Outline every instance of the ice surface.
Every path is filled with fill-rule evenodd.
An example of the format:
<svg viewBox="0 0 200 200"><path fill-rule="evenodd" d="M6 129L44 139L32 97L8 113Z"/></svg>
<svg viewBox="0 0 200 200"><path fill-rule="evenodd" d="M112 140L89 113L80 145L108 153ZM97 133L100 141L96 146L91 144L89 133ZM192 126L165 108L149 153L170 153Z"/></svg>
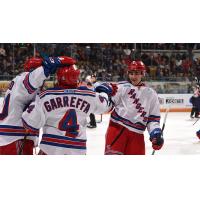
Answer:
<svg viewBox="0 0 200 200"><path fill-rule="evenodd" d="M155 155L183 155L200 154L200 142L196 136L196 132L200 127L200 119L194 126L193 124L197 119L191 120L190 117L190 113L186 112L181 112L177 113L173 112L169 112L166 122L164 133L165 143L162 149L158 151L156 151ZM103 121L97 125L97 129L87 129L87 139L88 137L87 146L88 149L87 152L88 155L99 155L103 154L104 150L105 140L105 135L109 120L110 115L103 115ZM149 140L149 135L147 131L145 131L146 153L147 155L151 155L152 151L151 143ZM161 127L164 117L165 113L161 113Z"/></svg>

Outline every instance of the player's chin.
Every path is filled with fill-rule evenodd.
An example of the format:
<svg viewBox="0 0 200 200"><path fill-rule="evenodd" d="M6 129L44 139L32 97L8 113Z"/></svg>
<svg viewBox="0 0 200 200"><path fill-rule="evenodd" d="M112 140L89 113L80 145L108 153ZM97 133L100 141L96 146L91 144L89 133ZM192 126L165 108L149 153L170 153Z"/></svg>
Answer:
<svg viewBox="0 0 200 200"><path fill-rule="evenodd" d="M138 81L137 79L131 79L131 83L135 85Z"/></svg>

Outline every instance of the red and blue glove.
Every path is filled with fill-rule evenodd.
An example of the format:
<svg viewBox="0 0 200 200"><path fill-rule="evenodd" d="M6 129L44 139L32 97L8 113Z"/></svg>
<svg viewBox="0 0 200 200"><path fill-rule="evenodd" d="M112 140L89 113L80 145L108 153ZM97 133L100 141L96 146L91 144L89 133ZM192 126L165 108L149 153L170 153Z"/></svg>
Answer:
<svg viewBox="0 0 200 200"><path fill-rule="evenodd" d="M50 74L54 74L56 72L57 68L61 66L62 64L59 58L57 57L49 57L45 56L44 58L43 56L43 60L42 65L44 69L44 73L47 78Z"/></svg>
<svg viewBox="0 0 200 200"><path fill-rule="evenodd" d="M200 130L196 132L197 137L200 139Z"/></svg>
<svg viewBox="0 0 200 200"><path fill-rule="evenodd" d="M56 72L57 68L64 67L68 67L74 65L76 62L77 61L72 58L67 56L51 57L49 57L45 55L43 55L43 60L42 65L44 68L44 72L46 77L47 77L51 74L54 74Z"/></svg>
<svg viewBox="0 0 200 200"><path fill-rule="evenodd" d="M162 147L164 143L164 138L163 140L162 132L160 128L157 128L153 130L150 134L150 140L152 143L152 148L155 150L160 150Z"/></svg>

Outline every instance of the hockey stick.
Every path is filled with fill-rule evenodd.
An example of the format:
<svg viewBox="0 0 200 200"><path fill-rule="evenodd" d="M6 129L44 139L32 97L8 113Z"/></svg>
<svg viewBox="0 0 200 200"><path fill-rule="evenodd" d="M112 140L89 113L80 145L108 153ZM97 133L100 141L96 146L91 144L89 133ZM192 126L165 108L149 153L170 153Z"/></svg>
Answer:
<svg viewBox="0 0 200 200"><path fill-rule="evenodd" d="M102 114L99 116L101 116L100 120L96 120L96 123L101 123L102 121Z"/></svg>
<svg viewBox="0 0 200 200"><path fill-rule="evenodd" d="M200 118L199 118L192 124L194 125L198 122Z"/></svg>
<svg viewBox="0 0 200 200"><path fill-rule="evenodd" d="M163 132L165 127L167 116L170 109L170 108L169 106L166 110L164 119L161 131L161 136L163 136ZM150 155L154 155L156 150L153 150L152 154Z"/></svg>

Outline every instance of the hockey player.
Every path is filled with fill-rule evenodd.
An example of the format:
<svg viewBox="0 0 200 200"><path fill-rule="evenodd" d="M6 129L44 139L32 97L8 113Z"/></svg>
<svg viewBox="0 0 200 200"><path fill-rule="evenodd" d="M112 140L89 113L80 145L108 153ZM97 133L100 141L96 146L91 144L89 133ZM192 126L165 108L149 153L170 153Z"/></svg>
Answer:
<svg viewBox="0 0 200 200"><path fill-rule="evenodd" d="M192 105L192 109L190 115L190 117L191 119L195 117L196 118L200 117L199 116L200 108L199 103L200 105L200 98L199 87L198 84L195 88L194 86L194 93L192 97L190 98L190 102Z"/></svg>
<svg viewBox="0 0 200 200"><path fill-rule="evenodd" d="M194 113L195 113L195 119L196 117L198 121L200 113L200 92L199 85L197 85L195 90L194 91L194 95L190 98L190 102L191 102L193 106L192 108L191 115ZM199 129L196 133L197 136L200 140L200 131Z"/></svg>
<svg viewBox="0 0 200 200"><path fill-rule="evenodd" d="M108 95L104 93L98 94L84 86L78 88L78 81L80 72L74 64L65 68L58 69L57 74L57 87L50 89L40 93L37 97L35 102L31 104L27 110L23 113L22 118L24 125L26 129L31 131L38 130L43 126L43 133L40 145L39 146L40 150L39 154L42 155L77 155L81 155L86 154L86 129L87 123L86 118L91 113L95 113L100 114L109 111L110 107L108 103Z"/></svg>
<svg viewBox="0 0 200 200"><path fill-rule="evenodd" d="M26 131L23 126L21 118L24 110L35 98L36 94L40 89L45 81L49 76L51 74L55 73L56 69L61 66L64 61L67 57L55 58L50 58L46 57L44 60L40 58L31 58L25 62L24 67L24 72L14 78L11 82L7 91L5 95L4 104L1 112L0 113L0 155L4 154L13 155L20 154L29 155L33 154L33 148L37 143L38 134L38 130L34 130L28 134L26 140L24 140L25 134L26 136Z"/></svg>
<svg viewBox="0 0 200 200"><path fill-rule="evenodd" d="M158 97L156 92L152 89L146 86L142 81L142 79L145 75L145 68L144 64L140 61L133 61L128 67L127 73L128 75L128 81L120 82L118 84L118 90L115 96L112 97L115 107L111 114L111 117L108 129L106 135L105 154L130 155L145 155L145 147L144 136L143 134L146 128L150 135L150 141L152 142L152 146L154 150L159 150L163 146L164 140L161 133L160 124L160 111Z"/></svg>

